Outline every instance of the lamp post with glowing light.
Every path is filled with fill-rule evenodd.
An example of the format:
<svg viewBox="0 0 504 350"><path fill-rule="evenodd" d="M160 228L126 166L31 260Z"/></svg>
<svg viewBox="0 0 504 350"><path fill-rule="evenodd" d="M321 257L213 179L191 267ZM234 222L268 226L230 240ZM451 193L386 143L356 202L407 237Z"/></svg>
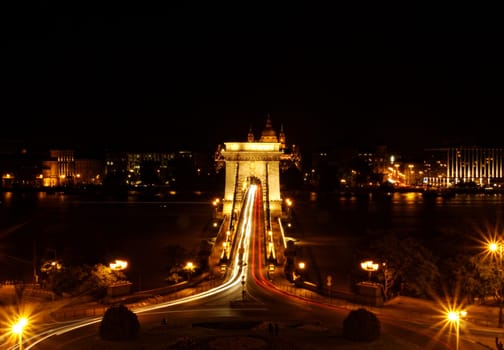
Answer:
<svg viewBox="0 0 504 350"><path fill-rule="evenodd" d="M466 317L468 313L464 310L456 311L452 310L447 313L447 317L449 322L453 324L454 323L455 324L456 338L456 350L459 350L459 346L460 326L460 321L462 317Z"/></svg>
<svg viewBox="0 0 504 350"><path fill-rule="evenodd" d="M294 279L296 283L302 283L302 282L304 278L304 272L306 268L306 263L303 261L299 261L301 262L298 262L296 271L297 275L298 276L294 276Z"/></svg>
<svg viewBox="0 0 504 350"><path fill-rule="evenodd" d="M194 266L193 262L189 261L185 266L185 268L188 274L188 281L192 280L191 279L192 272L194 271Z"/></svg>
<svg viewBox="0 0 504 350"><path fill-rule="evenodd" d="M293 201L289 198L288 197L285 201L287 208L287 217L289 221L291 220L292 216L292 209Z"/></svg>
<svg viewBox="0 0 504 350"><path fill-rule="evenodd" d="M16 334L18 334L19 344L19 350L22 350L23 344L22 337L24 328L25 328L28 322L27 318L26 317L22 317L20 318L19 318L18 322L12 326L12 332Z"/></svg>
<svg viewBox="0 0 504 350"><path fill-rule="evenodd" d="M503 252L503 243L499 241L493 241L488 244L488 250L493 253L497 253L499 256L499 265L502 266Z"/></svg>
<svg viewBox="0 0 504 350"><path fill-rule="evenodd" d="M498 327L501 328L503 327L503 300L504 296L502 295L504 290L503 284L501 276L503 269L503 253L504 243L501 241L493 241L488 244L488 249L490 253L499 255L498 256L497 273L499 278L500 284L499 310L498 323Z"/></svg>
<svg viewBox="0 0 504 350"><path fill-rule="evenodd" d="M368 260L361 263L361 268L366 271L368 272L368 281L371 282L372 271L373 272L378 271L379 265L378 263L374 263L372 260Z"/></svg>
<svg viewBox="0 0 504 350"><path fill-rule="evenodd" d="M214 208L214 218L217 218L218 216L218 208L220 203L220 199L218 198L216 198L212 203L212 204Z"/></svg>
<svg viewBox="0 0 504 350"><path fill-rule="evenodd" d="M109 263L109 265L110 269L118 271L122 271L126 269L128 266L128 262L124 260L117 259L113 262Z"/></svg>

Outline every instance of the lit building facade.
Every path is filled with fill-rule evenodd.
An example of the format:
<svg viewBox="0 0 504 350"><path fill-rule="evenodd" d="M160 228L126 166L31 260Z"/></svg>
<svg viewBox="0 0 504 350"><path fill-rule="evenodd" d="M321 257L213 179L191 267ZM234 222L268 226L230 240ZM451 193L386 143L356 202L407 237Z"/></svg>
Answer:
<svg viewBox="0 0 504 350"><path fill-rule="evenodd" d="M476 186L489 188L496 187L500 187L504 185L504 148L458 147L455 148L449 148L429 149L425 151L429 155L425 163L425 171L424 184L428 186L446 187L459 186L466 184L472 184Z"/></svg>
<svg viewBox="0 0 504 350"><path fill-rule="evenodd" d="M234 210L233 205L239 205L242 196L246 188L251 181L260 181L263 185L263 198L268 201L268 208L272 216L281 215L280 173L281 169L286 169L290 166L301 167L301 157L299 151L295 146L291 149L287 149L285 133L282 126L278 136L272 125L271 117L268 113L265 126L261 133L260 138L256 139L250 128L246 142L225 142L223 146L219 145L215 156L217 171L225 167L225 186L223 204L223 214L228 215Z"/></svg>
<svg viewBox="0 0 504 350"><path fill-rule="evenodd" d="M50 150L49 155L50 159L43 161L43 171L44 187L65 186L73 186L75 183L75 159L73 150Z"/></svg>
<svg viewBox="0 0 504 350"><path fill-rule="evenodd" d="M126 154L126 168L128 172L127 179L127 184L131 186L170 185L170 163L179 155L175 152L133 152Z"/></svg>
<svg viewBox="0 0 504 350"><path fill-rule="evenodd" d="M114 179L116 186L117 184L133 188L158 187L168 187L172 188L190 185L198 180L198 176L204 177L208 177L209 160L207 166L203 165L203 157L190 151L182 150L170 152L108 152L105 157L105 178L110 179Z"/></svg>
<svg viewBox="0 0 504 350"><path fill-rule="evenodd" d="M103 171L104 167L102 161L97 159L88 159L76 158L74 150L50 150L49 158L42 160L42 172L40 176L43 182L42 187L67 187L89 185L102 185Z"/></svg>

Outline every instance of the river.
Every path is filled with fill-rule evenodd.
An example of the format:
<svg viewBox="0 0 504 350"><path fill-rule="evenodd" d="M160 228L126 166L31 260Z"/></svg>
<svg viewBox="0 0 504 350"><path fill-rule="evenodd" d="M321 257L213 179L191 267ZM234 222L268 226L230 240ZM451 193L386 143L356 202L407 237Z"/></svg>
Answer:
<svg viewBox="0 0 504 350"><path fill-rule="evenodd" d="M130 262L129 276L139 289L153 288L161 284L174 255L196 255L201 240L211 239L215 232L211 227L213 209L210 199L203 194L187 200L147 200L132 197L122 201L85 199L74 195L37 193L20 193L2 192L0 198L0 281L21 279L29 282L33 280L33 267L40 263L41 258L59 258L69 263L107 264L117 258L124 258ZM293 236L297 237L300 245L309 245L316 256L319 269L342 279L354 263L352 253L357 246L370 237L376 237L388 233L408 234L428 240L442 236L447 241L453 240L453 244L473 243L479 238L493 234L504 234L504 195L476 194L458 194L450 198L425 198L419 193L395 193L378 197L360 197L326 196L322 198L313 193L303 193L294 197L293 215L296 226Z"/></svg>

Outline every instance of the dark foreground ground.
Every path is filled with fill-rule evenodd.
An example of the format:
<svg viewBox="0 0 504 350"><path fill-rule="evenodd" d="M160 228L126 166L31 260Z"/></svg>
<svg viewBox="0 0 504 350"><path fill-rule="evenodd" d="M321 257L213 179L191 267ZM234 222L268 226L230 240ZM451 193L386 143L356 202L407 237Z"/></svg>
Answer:
<svg viewBox="0 0 504 350"><path fill-rule="evenodd" d="M258 350L281 349L303 350L348 349L402 350L408 348L406 342L400 342L385 335L373 342L365 344L351 342L321 326L315 325L303 325L279 324L278 335L270 335L267 322L251 325L247 324L241 329L230 329L228 323L210 323L205 325L181 326L175 328L168 326L158 326L144 331L137 340L125 342L117 342L103 341L97 336L91 339L79 347L71 347L77 350L140 350L184 349L243 350Z"/></svg>

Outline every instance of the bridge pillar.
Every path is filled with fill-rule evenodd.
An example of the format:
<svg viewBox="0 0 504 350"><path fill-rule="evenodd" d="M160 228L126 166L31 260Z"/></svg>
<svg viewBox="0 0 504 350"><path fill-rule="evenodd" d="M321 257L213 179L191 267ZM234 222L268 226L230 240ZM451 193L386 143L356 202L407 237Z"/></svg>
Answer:
<svg viewBox="0 0 504 350"><path fill-rule="evenodd" d="M268 206L272 217L281 216L280 173L280 157L282 153L280 150L280 143L268 142L226 142L222 153L225 163L225 185L223 207L223 214L231 217L233 210L236 209L241 210L235 206L241 206L243 196L249 185L258 181L262 184L263 203Z"/></svg>

